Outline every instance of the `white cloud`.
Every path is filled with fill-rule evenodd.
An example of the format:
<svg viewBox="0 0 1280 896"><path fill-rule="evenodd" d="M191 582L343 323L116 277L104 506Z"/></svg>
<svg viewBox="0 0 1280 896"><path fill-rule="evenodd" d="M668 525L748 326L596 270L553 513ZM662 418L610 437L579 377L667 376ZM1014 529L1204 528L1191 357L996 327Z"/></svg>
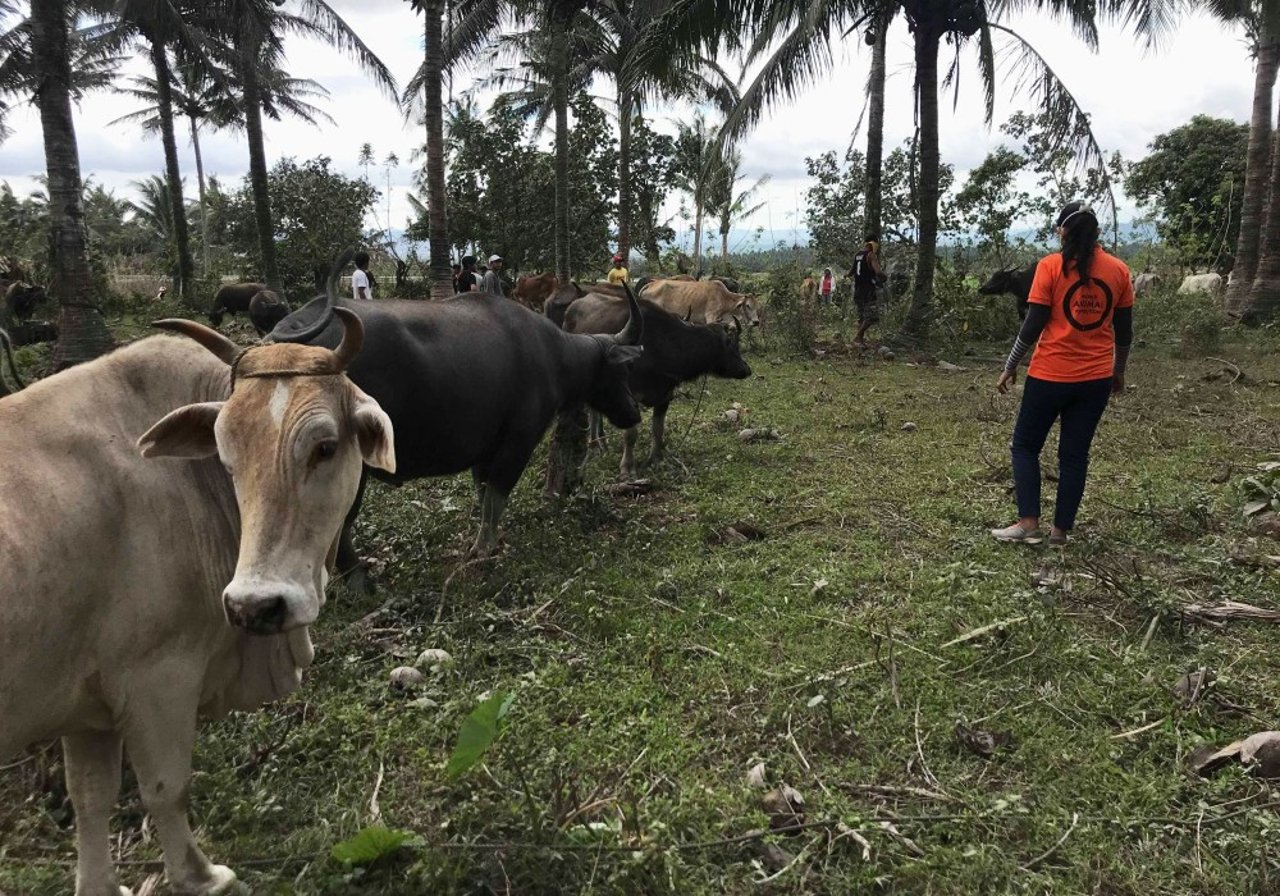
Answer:
<svg viewBox="0 0 1280 896"><path fill-rule="evenodd" d="M1158 53L1144 54L1134 37L1112 26L1102 29L1100 53L1091 54L1063 23L1030 16L1008 22L1038 49L1090 113L1102 147L1132 159L1142 157L1151 139L1201 113L1247 121L1251 109L1252 62L1241 36L1202 16L1190 17ZM856 33L835 51L833 71L795 101L775 106L743 144L745 170L754 178L767 172L774 177L763 193L768 204L749 223L770 230L792 229L804 213L805 157L846 147L862 112L870 53ZM318 102L339 124L314 128L293 120L266 123L268 157L329 155L337 169L357 176L360 145L372 142L379 160L394 151L402 164L392 175L396 219L404 218L402 191L410 184L410 155L424 141L421 131L341 53L313 42L291 38L287 45L288 68L295 77L312 77L333 92L330 100ZM102 93L88 98L75 114L84 172L122 195L132 195L130 183L163 169L159 139L142 137L129 126L109 126L110 121L135 109L132 100ZM403 86L415 72L421 58L422 22L406 3L339 0L335 5ZM958 179L1001 141L998 129L985 127L977 78L971 62L963 71L958 107L953 111L949 94L942 102L941 141L944 160L956 166ZM910 38L901 22L890 33L885 147L897 146L914 132ZM21 107L12 118L17 134L0 149L0 175L21 192L33 186L30 176L44 169L38 118L33 108ZM206 171L236 184L247 169L247 151L239 134L207 134L202 141ZM1002 92L997 95L996 125L1027 102ZM190 193L194 193L194 159L181 131L182 166ZM682 115L688 110L657 110L657 127L673 132L669 114ZM145 55L130 64L130 71L146 71ZM370 173L377 184L385 177L380 168ZM462 89L469 79L459 77L454 89Z"/></svg>

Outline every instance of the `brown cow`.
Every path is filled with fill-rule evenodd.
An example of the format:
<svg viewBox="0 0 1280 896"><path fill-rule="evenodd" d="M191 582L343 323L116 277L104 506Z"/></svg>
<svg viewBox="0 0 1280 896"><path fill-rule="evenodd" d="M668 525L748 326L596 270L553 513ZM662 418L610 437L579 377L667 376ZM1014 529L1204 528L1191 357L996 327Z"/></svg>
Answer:
<svg viewBox="0 0 1280 896"><path fill-rule="evenodd" d="M553 272L545 272L535 275L520 275L511 293L511 298L531 309L540 313L544 310L547 300L556 293L559 287L559 280Z"/></svg>
<svg viewBox="0 0 1280 896"><path fill-rule="evenodd" d="M642 297L649 299L678 317L699 324L728 324L733 321L741 328L759 326L759 314L755 298L741 293L733 293L724 284L717 281L678 281L667 279L648 283L641 291Z"/></svg>
<svg viewBox="0 0 1280 896"><path fill-rule="evenodd" d="M395 470L391 422L377 404L347 380L343 369L359 351L363 330L356 315L340 308L348 329L338 349L272 344L243 350L216 332L187 320L168 324L200 342L166 336L146 339L50 377L0 401L0 565L0 762L32 742L62 736L68 790L75 810L77 848L76 895L122 894L112 864L110 823L121 780L122 747L136 772L143 801L155 824L171 892L206 896L234 891L235 873L208 860L191 832L187 807L197 720L253 708L296 690L314 654L308 631L323 606L327 566L361 477L362 464Z"/></svg>

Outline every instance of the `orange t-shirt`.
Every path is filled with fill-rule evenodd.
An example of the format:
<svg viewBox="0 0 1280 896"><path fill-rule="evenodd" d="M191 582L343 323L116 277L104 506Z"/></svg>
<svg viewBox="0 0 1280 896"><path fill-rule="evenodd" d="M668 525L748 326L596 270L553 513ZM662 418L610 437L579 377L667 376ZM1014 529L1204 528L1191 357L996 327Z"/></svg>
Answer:
<svg viewBox="0 0 1280 896"><path fill-rule="evenodd" d="M1092 260L1089 283L1082 283L1074 265L1064 276L1062 255L1058 253L1045 257L1039 262L1028 298L1029 303L1050 306L1050 317L1040 337L1028 370L1030 377L1057 382L1078 382L1110 378L1113 374L1115 340L1113 321L1115 309L1133 306L1134 296L1129 269L1123 262L1097 247Z"/></svg>

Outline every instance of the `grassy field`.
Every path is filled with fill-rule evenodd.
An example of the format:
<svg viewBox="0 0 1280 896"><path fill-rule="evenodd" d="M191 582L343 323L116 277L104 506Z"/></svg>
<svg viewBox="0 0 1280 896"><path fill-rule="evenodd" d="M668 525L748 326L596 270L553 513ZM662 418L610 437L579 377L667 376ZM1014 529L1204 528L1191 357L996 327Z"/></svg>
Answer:
<svg viewBox="0 0 1280 896"><path fill-rule="evenodd" d="M710 383L696 415L696 385L668 418L675 458L652 471L651 493L613 497L620 439L591 460L587 489L563 505L540 498L541 455L513 495L500 556L479 565L461 563L478 523L468 476L371 491L358 542L381 571L376 595L334 594L315 633L318 656L301 692L279 706L206 725L198 742L191 814L213 859L232 865L255 893L449 894L996 893L1219 894L1280 892L1280 794L1234 766L1206 779L1187 771L1192 749L1278 726L1277 629L1264 623L1197 624L1183 608L1231 599L1277 608L1278 544L1249 533L1240 482L1280 451L1280 358L1270 337L1228 341L1213 354L1239 366L1243 379L1218 361L1180 358L1171 341L1148 337L1131 362L1131 390L1111 406L1100 432L1078 535L1066 550L993 544L986 529L1013 519L1007 446L1018 397L993 395L997 346L946 358L962 371L838 351L802 360L776 342L752 350L753 379ZM48 749L0 771L0 890L11 896L70 892L75 862L58 754ZM462 720L487 693L514 692L508 727L481 764L452 783L443 773ZM159 850L130 778L115 821L125 882L136 887L154 871ZM413 845L367 868L335 862L330 848L375 821L417 834ZM804 796L804 828L788 834L748 837L771 822L747 771L762 762L769 789L785 782ZM388 673L428 648L446 649L455 659L407 695L390 688ZM1185 707L1170 691L1183 674L1204 666L1219 676L1209 694ZM1011 735L1013 744L984 759L957 740L957 725ZM777 428L779 441L740 442L740 426ZM735 401L745 408L745 424L728 425L722 415Z"/></svg>

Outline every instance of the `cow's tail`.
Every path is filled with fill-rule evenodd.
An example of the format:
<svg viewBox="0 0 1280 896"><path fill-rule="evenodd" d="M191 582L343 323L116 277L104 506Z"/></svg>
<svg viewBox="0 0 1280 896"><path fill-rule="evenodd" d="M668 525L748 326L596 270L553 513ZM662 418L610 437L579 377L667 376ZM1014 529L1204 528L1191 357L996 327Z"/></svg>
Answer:
<svg viewBox="0 0 1280 896"><path fill-rule="evenodd" d="M307 343L323 332L335 316L334 310L337 300L337 284L343 271L352 260L356 250L347 248L332 265L326 284L326 302L324 308L315 321L298 331L282 333L278 323L264 341L274 342Z"/></svg>
<svg viewBox="0 0 1280 896"><path fill-rule="evenodd" d="M3 348L4 353L7 358L11 375L19 390L25 388L26 384L22 379L18 371L12 351L12 346L9 334L4 330L0 328L0 344ZM0 395L8 394L8 390L4 385L2 376L0 378Z"/></svg>

